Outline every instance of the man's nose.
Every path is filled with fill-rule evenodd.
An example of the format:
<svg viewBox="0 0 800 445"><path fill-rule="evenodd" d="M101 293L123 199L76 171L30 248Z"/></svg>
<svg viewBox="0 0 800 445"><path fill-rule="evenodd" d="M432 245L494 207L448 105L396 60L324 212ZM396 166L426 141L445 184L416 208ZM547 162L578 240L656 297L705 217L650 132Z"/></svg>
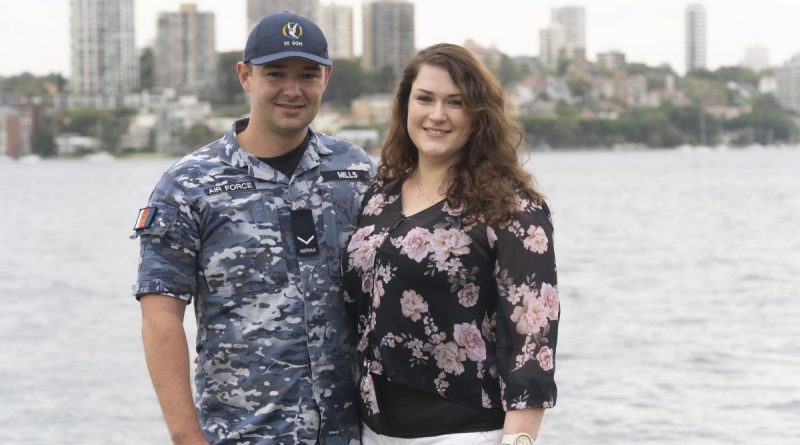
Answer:
<svg viewBox="0 0 800 445"><path fill-rule="evenodd" d="M286 82L283 88L282 93L288 96L296 96L300 94L300 85L299 80L295 77L289 77Z"/></svg>

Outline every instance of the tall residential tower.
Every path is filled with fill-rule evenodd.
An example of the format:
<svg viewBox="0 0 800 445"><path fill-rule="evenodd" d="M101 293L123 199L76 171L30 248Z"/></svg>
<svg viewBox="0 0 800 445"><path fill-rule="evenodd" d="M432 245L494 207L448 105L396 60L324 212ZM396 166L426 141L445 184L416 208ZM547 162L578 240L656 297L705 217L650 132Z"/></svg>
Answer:
<svg viewBox="0 0 800 445"><path fill-rule="evenodd" d="M364 3L362 7L363 35L363 50L362 67L377 73L386 67L390 67L395 76L399 76L406 64L414 56L414 5L408 1L394 0L379 0Z"/></svg>
<svg viewBox="0 0 800 445"><path fill-rule="evenodd" d="M166 12L159 14L156 44L153 49L154 53L155 85L160 88L171 88L180 93L188 93L202 95L215 90L217 66L216 59L214 14L209 12L198 12L195 4L182 4L179 12Z"/></svg>
<svg viewBox="0 0 800 445"><path fill-rule="evenodd" d="M353 10L352 6L344 5L330 4L328 5L323 5L320 10L319 25L327 38L329 54L330 58L343 59L350 59L354 57L354 39L353 16Z"/></svg>
<svg viewBox="0 0 800 445"><path fill-rule="evenodd" d="M691 4L686 7L685 16L686 72L688 73L694 70L707 68L706 60L707 54L706 46L707 44L706 34L707 30L706 25L706 10L702 4Z"/></svg>
<svg viewBox="0 0 800 445"><path fill-rule="evenodd" d="M318 13L319 9L319 0L247 0L247 9L248 33L264 16L285 11L291 11L309 19L318 24L319 17Z"/></svg>
<svg viewBox="0 0 800 445"><path fill-rule="evenodd" d="M800 52L780 67L776 69L776 77L777 85L776 96L780 104L787 110L800 114Z"/></svg>
<svg viewBox="0 0 800 445"><path fill-rule="evenodd" d="M69 84L70 91L75 94L90 95L120 96L135 90L139 84L138 54L135 47L134 20L134 0L70 0L71 26L71 74Z"/></svg>
<svg viewBox="0 0 800 445"><path fill-rule="evenodd" d="M585 10L583 7L571 6L556 8L551 11L551 25L561 25L563 32L563 47L564 55L569 59L575 58L576 56L585 57L586 51L586 29Z"/></svg>

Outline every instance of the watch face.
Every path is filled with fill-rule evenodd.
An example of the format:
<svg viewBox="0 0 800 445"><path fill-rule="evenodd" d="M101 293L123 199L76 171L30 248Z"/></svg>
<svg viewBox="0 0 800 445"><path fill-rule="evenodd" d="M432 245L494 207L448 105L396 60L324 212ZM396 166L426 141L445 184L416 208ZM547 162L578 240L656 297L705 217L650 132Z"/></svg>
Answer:
<svg viewBox="0 0 800 445"><path fill-rule="evenodd" d="M533 445L533 439L527 434L522 434L518 436L517 436L514 441L514 445Z"/></svg>

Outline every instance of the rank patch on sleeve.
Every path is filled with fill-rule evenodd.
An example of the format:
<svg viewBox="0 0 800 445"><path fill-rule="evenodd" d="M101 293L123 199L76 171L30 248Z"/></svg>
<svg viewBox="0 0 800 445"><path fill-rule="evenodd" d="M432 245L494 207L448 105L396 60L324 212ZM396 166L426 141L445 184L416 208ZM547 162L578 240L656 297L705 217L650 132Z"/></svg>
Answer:
<svg viewBox="0 0 800 445"><path fill-rule="evenodd" d="M291 210L291 225L295 240L297 255L301 257L313 256L319 254L319 249L313 217L310 209Z"/></svg>
<svg viewBox="0 0 800 445"><path fill-rule="evenodd" d="M138 216L133 230L140 230L148 228L152 224L157 208L155 207L146 207L139 210Z"/></svg>
<svg viewBox="0 0 800 445"><path fill-rule="evenodd" d="M337 170L335 171L322 171L321 175L324 181L349 180L364 180L368 179L369 172L364 170Z"/></svg>

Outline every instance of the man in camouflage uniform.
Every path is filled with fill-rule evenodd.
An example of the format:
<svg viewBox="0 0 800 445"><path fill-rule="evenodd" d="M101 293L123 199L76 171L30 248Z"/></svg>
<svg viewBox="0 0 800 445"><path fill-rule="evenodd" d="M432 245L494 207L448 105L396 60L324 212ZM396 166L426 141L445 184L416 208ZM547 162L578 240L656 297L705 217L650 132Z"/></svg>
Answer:
<svg viewBox="0 0 800 445"><path fill-rule="evenodd" d="M140 211L134 231L141 244L141 258L135 294L140 301L143 315L143 338L148 368L174 443L254 444L350 444L360 442L355 387L351 370L353 337L342 298L340 258L356 221L368 177L374 172L374 165L359 147L313 131L308 126L317 113L331 70L325 38L317 26L301 16L286 12L265 17L252 31L237 71L244 89L251 94L251 117L236 122L224 137L176 162L163 176L151 196L148 206ZM187 303L195 301L198 361L194 405L189 384L189 359L182 321Z"/></svg>

